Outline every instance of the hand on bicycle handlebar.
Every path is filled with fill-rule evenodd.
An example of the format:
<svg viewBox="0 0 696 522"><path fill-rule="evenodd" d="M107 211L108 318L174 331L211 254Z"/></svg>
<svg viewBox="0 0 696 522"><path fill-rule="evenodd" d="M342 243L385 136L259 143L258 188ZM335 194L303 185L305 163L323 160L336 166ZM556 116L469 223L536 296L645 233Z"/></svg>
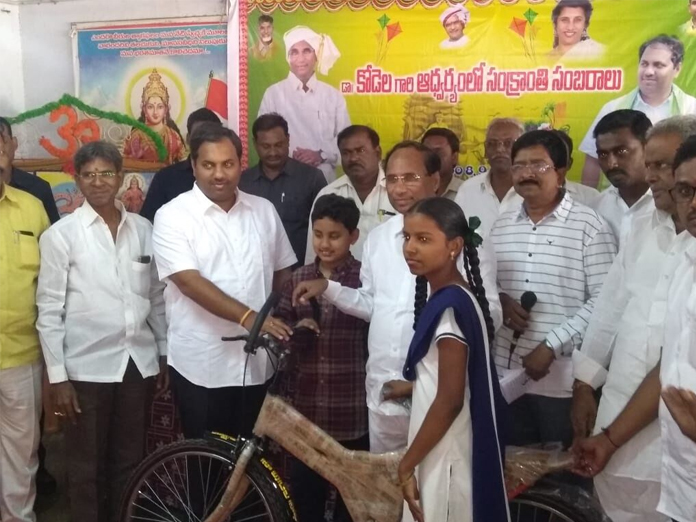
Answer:
<svg viewBox="0 0 696 522"><path fill-rule="evenodd" d="M294 307L300 304L304 305L309 303L310 299L322 295L328 287L328 281L325 279L318 279L314 280L300 282L294 289L292 297L292 303Z"/></svg>
<svg viewBox="0 0 696 522"><path fill-rule="evenodd" d="M271 316L268 316L261 327L261 332L269 334L280 340L288 341L293 332L292 328L279 319ZM249 325L253 325L256 320L258 314L256 312L252 312L245 320L245 324L241 326L249 327Z"/></svg>

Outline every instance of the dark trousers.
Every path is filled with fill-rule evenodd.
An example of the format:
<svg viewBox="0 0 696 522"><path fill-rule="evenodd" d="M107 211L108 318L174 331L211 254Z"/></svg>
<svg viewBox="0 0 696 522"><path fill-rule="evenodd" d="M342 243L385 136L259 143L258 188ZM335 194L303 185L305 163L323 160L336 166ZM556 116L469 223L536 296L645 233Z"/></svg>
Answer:
<svg viewBox="0 0 696 522"><path fill-rule="evenodd" d="M512 403L508 408L508 428L507 441L508 445L522 446L543 443L561 442L565 449L571 445L573 437L573 432L571 420L571 412L572 398L554 398L527 394Z"/></svg>
<svg viewBox="0 0 696 522"><path fill-rule="evenodd" d="M266 384L253 386L239 387L207 388L193 384L170 366L170 376L175 396L175 400L181 417L183 434L186 439L200 438L208 431L219 432L234 436L241 435L247 438L252 435L252 431L265 397L267 388Z"/></svg>
<svg viewBox="0 0 696 522"><path fill-rule="evenodd" d="M332 486L322 477L297 459L293 459L291 469L291 483L293 496L300 520L304 522L324 522L326 505ZM348 450L369 451L369 437L367 434L359 439L339 442ZM339 494L336 503L334 522L348 522L352 520Z"/></svg>
<svg viewBox="0 0 696 522"><path fill-rule="evenodd" d="M154 378L143 379L134 362L130 360L122 383L98 383L73 381L81 412L75 425L66 421L65 441L67 454L68 490L70 501L71 520L83 522L116 522L122 494L129 476L144 457L146 405L150 390L154 383Z"/></svg>

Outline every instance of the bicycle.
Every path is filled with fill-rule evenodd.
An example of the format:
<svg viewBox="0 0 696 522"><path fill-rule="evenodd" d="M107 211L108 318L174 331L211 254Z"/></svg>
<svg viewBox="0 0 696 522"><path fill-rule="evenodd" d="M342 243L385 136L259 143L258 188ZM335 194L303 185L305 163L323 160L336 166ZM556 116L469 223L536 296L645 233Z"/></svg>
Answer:
<svg viewBox="0 0 696 522"><path fill-rule="evenodd" d="M375 454L347 450L277 395L279 384L276 371L254 428L254 436L248 440L214 432L204 439L179 442L163 447L145 459L134 472L125 490L121 506L121 521L176 522L207 522L240 521L297 522L298 518L290 493L279 475L263 456L265 441L270 438L333 484L338 489L354 522L397 522L401 520L403 497L398 483L397 470L402 453ZM595 520L573 515L573 507L542 491L529 490L518 495L510 504L513 518L516 522L534 521L591 522ZM230 341L245 340L246 356L253 356L259 348L266 349L281 368L290 350L268 336L260 336L261 325L278 300L277 294L272 294L261 309L248 335L223 339ZM523 458L515 464L523 471L520 475L515 494L522 492L541 474L555 467L547 462L539 469L538 451L528 465ZM568 461L554 464L557 469L568 467Z"/></svg>

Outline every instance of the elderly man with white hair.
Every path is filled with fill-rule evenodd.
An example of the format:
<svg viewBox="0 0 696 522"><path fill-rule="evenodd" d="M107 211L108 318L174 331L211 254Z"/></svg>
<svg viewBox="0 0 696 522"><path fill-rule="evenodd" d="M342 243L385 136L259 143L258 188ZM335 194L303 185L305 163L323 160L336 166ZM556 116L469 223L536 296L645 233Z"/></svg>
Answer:
<svg viewBox="0 0 696 522"><path fill-rule="evenodd" d="M464 35L464 29L470 18L470 11L460 4L446 9L440 16L440 21L449 37L440 43L440 49L454 49L464 47L469 41L468 36Z"/></svg>
<svg viewBox="0 0 696 522"><path fill-rule="evenodd" d="M326 76L340 55L330 36L317 33L306 26L297 26L284 34L286 58L291 68L287 78L269 87L264 94L259 111L259 116L269 113L277 113L283 116L289 124L290 152L294 159L321 169L329 183L336 178L335 169L339 156L336 138L339 132L351 124L344 98L337 89L317 79L316 72Z"/></svg>

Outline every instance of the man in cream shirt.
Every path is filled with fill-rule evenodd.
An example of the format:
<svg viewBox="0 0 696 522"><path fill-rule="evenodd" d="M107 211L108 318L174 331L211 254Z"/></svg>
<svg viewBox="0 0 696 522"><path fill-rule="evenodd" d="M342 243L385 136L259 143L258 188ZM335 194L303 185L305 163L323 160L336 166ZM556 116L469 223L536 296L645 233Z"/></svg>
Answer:
<svg viewBox="0 0 696 522"><path fill-rule="evenodd" d="M306 26L297 26L284 34L286 56L290 69L287 78L267 88L262 99L259 110L259 116L269 113L277 113L283 116L289 124L290 144L291 158L321 169L330 184L336 177L335 170L339 157L336 141L339 132L351 124L345 100L339 91L328 84L317 80L316 73L326 75L341 55L330 36L317 33Z"/></svg>

